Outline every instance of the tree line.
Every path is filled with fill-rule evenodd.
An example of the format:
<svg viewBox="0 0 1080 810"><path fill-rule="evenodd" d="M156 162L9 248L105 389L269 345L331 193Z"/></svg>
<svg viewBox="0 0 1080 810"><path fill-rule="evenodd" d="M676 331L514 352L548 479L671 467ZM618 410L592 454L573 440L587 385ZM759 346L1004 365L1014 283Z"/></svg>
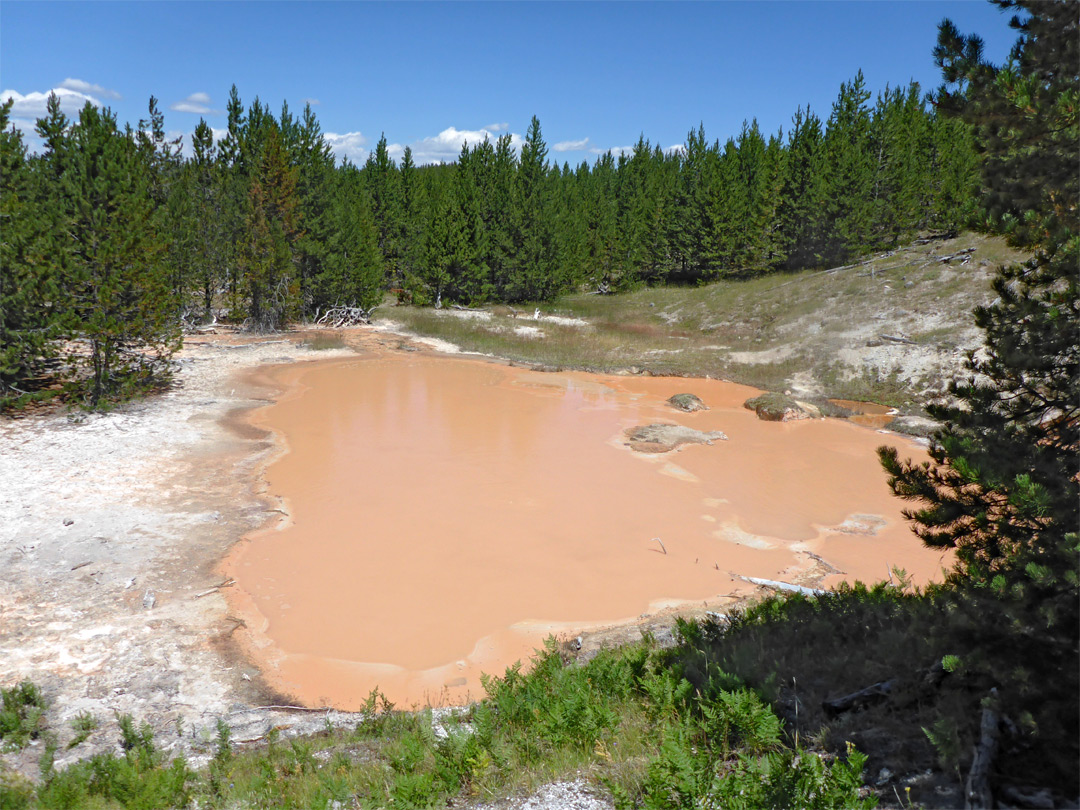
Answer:
<svg viewBox="0 0 1080 810"><path fill-rule="evenodd" d="M19 131L10 125L10 103L0 110L2 253L0 288L0 397L21 396L34 376L61 366L75 391L92 405L162 380L184 325L221 318L269 331L340 305L370 308L389 290L417 304L541 301L575 288L624 289L640 284L691 283L833 264L894 244L919 229L957 230L973 213L979 165L970 127L958 118L939 115L924 99L917 84L885 90L873 104L861 73L843 85L826 121L807 108L796 112L790 129L766 136L754 120L725 142L707 140L703 127L690 132L683 148L665 151L641 137L631 152L572 167L552 162L536 117L518 149L509 135L463 146L455 164L419 167L407 147L399 163L390 156L385 135L362 166L336 161L310 105L297 117L285 104L277 115L257 99L245 108L234 85L227 106L227 130L219 139L201 119L185 157L179 140L169 140L156 99L136 127L121 126L112 111L88 105L70 120L53 96L36 128L43 150L30 155Z"/></svg>

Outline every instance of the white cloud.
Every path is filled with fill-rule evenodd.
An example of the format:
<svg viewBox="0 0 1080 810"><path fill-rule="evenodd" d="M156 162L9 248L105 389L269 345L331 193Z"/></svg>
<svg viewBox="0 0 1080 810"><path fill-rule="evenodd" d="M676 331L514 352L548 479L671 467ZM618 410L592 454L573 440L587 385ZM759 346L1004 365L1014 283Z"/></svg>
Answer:
<svg viewBox="0 0 1080 810"><path fill-rule="evenodd" d="M321 105L321 101L316 98L302 98L302 103L306 105L310 104L313 107Z"/></svg>
<svg viewBox="0 0 1080 810"><path fill-rule="evenodd" d="M10 89L0 92L0 103L6 103L9 99L14 101L11 113L12 118L21 118L34 120L46 116L46 107L49 95L54 94L58 97L62 111L70 117L75 117L88 101L95 106L101 106L100 100L88 94L62 87L58 87L48 92L32 92L24 95Z"/></svg>
<svg viewBox="0 0 1080 810"><path fill-rule="evenodd" d="M596 155L602 155L610 152L616 158L624 154L632 154L634 150L634 146L617 146L606 149L602 149L594 147L589 149L589 152Z"/></svg>
<svg viewBox="0 0 1080 810"><path fill-rule="evenodd" d="M360 165L366 160L368 150L365 148L369 139L359 131L340 134L329 132L323 133L324 138L339 161L343 158L347 158L355 164Z"/></svg>
<svg viewBox="0 0 1080 810"><path fill-rule="evenodd" d="M123 97L117 92L97 84L90 83L80 79L68 78L59 84L59 88L70 90L84 94L119 100Z"/></svg>
<svg viewBox="0 0 1080 810"><path fill-rule="evenodd" d="M684 144L677 144L668 147L664 150L666 154L682 153L686 153L687 149Z"/></svg>
<svg viewBox="0 0 1080 810"><path fill-rule="evenodd" d="M508 129L509 125L508 123L495 123L487 125L484 129L491 132L499 132Z"/></svg>
<svg viewBox="0 0 1080 810"><path fill-rule="evenodd" d="M486 140L494 140L499 136L490 126L475 130L459 130L452 125L434 136L420 139L410 144L414 162L418 165L455 162L459 156L464 143L468 143L471 147L479 144ZM387 149L395 160L400 160L404 150L404 145L395 144ZM511 134L511 147L516 150L520 149L523 140L520 135ZM498 127L507 127L501 123Z"/></svg>
<svg viewBox="0 0 1080 810"><path fill-rule="evenodd" d="M211 114L221 114L222 110L216 110L211 108L211 98L206 92L195 92L182 101L173 103L169 108L174 111L204 115Z"/></svg>
<svg viewBox="0 0 1080 810"><path fill-rule="evenodd" d="M589 143L589 138L587 137L580 140L558 142L552 146L553 151L557 152L578 151L586 149Z"/></svg>

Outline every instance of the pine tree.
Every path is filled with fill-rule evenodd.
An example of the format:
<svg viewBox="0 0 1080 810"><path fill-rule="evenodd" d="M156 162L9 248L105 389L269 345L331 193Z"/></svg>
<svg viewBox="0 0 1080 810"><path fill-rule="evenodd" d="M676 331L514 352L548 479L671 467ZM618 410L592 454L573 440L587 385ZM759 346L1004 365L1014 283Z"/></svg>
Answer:
<svg viewBox="0 0 1080 810"><path fill-rule="evenodd" d="M130 135L119 132L114 114L86 104L65 140L62 174L53 190L59 204L71 214L68 223L70 250L65 282L70 300L69 330L87 340L89 357L76 353L72 360L89 365L89 379L83 388L88 405L97 407L112 399L127 397L168 377L168 360L181 343L176 308L163 259L165 247L160 238L152 195L150 154Z"/></svg>
<svg viewBox="0 0 1080 810"><path fill-rule="evenodd" d="M783 177L777 214L778 238L787 269L794 270L815 266L820 263L825 249L825 202L827 194L824 173L824 138L820 119L807 107L805 111L801 108L795 114L788 135Z"/></svg>
<svg viewBox="0 0 1080 810"><path fill-rule="evenodd" d="M872 149L875 159L874 189L872 194L873 218L871 245L875 247L895 246L903 236L911 234L926 225L930 206L931 173L930 122L923 105L919 84L912 82L905 91L900 88L888 89L879 95L872 122Z"/></svg>
<svg viewBox="0 0 1080 810"><path fill-rule="evenodd" d="M383 255L387 273L392 285L397 285L401 278L401 272L399 268L400 228L401 223L399 177L397 167L389 155L387 140L384 133L378 142L374 151L370 153L364 167L365 180L368 186L374 218L379 232L379 247Z"/></svg>
<svg viewBox="0 0 1080 810"><path fill-rule="evenodd" d="M405 147L400 168L401 188L401 246L399 258L399 277L390 287L400 290L399 295L404 295L404 288L410 286L410 279L416 279L422 259L423 245L423 225L426 202L423 182L413 160L411 148Z"/></svg>
<svg viewBox="0 0 1080 810"><path fill-rule="evenodd" d="M869 95L861 69L854 80L843 84L830 116L824 138L827 226L824 258L826 263L839 264L850 256L866 252L872 241L872 194L874 170L870 139L871 117L867 103Z"/></svg>
<svg viewBox="0 0 1080 810"><path fill-rule="evenodd" d="M383 285L383 258L378 246L378 234L368 199L357 169L350 164L342 167L331 187L326 215L328 227L323 261L312 285L312 306L318 309L341 305L361 307L368 309L378 303Z"/></svg>
<svg viewBox="0 0 1080 810"><path fill-rule="evenodd" d="M975 311L976 324L985 332L985 347L967 359L970 378L950 386L958 405L931 409L945 425L933 438L927 464L900 461L895 450L879 450L895 493L919 505L906 513L927 546L956 550L956 564L949 577L984 632L983 665L993 667L987 676L1022 715L1049 755L1038 767L1054 769L1071 797L1076 791L1078 671L1080 667L1080 535L1080 301L1077 272L1080 255L1080 199L1075 168L1080 162L1076 100L1080 95L1080 54L1075 7L1070 4L1003 0L997 5L1030 13L1012 21L1020 36L1008 63L998 69L983 60L977 37L961 37L950 22L942 23L936 55L948 83L938 94L938 106L961 116L977 129L990 222L1017 244L1035 251L1032 260L1001 269L993 284L999 300Z"/></svg>
<svg viewBox="0 0 1080 810"><path fill-rule="evenodd" d="M0 403L18 396L24 379L35 371L54 351L53 343L57 335L59 299L56 264L50 248L54 233L46 213L35 198L32 175L21 133L13 125L9 130L10 112L14 102L9 101L0 106Z"/></svg>
<svg viewBox="0 0 1080 810"><path fill-rule="evenodd" d="M550 214L550 187L548 180L547 145L543 139L539 119L533 115L521 149L514 200L513 242L514 248L507 294L513 301L540 300L550 297L561 286L554 274L555 267L554 244Z"/></svg>
<svg viewBox="0 0 1080 810"><path fill-rule="evenodd" d="M184 193L189 202L190 211L183 243L190 252L191 272L191 285L202 305L202 318L211 318L216 293L225 279L223 270L228 257L228 243L226 238L225 197L224 181L211 128L201 118L192 139L193 156L185 166L183 179Z"/></svg>
<svg viewBox="0 0 1080 810"><path fill-rule="evenodd" d="M299 283L294 246L302 235L297 187L298 171L289 165L279 131L273 126L269 129L257 167L249 185L247 226L242 254L243 277L248 299L248 315L251 327L257 330L275 330L299 314L301 304Z"/></svg>
<svg viewBox="0 0 1080 810"><path fill-rule="evenodd" d="M676 267L672 275L680 280L701 279L705 269L705 258L702 251L706 236L706 190L709 184L708 170L710 165L709 146L706 141L703 124L697 129L689 132L677 165L678 178L673 196L673 212L670 220L668 242L671 246Z"/></svg>

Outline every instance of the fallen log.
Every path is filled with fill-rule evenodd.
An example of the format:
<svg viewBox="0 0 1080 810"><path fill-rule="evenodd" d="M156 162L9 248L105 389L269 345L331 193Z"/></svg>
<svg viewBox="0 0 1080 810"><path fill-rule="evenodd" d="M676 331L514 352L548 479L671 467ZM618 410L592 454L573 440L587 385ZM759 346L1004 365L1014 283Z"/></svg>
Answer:
<svg viewBox="0 0 1080 810"><path fill-rule="evenodd" d="M198 599L214 593L223 588L231 586L236 582L233 578L229 578L224 581L212 587L193 596L192 599Z"/></svg>
<svg viewBox="0 0 1080 810"><path fill-rule="evenodd" d="M936 257L937 261L948 264L953 260L958 258L970 256L975 252L975 248L967 248L952 254L944 256Z"/></svg>
<svg viewBox="0 0 1080 810"><path fill-rule="evenodd" d="M892 691L896 683L895 678L873 684L865 688L838 698L822 701L822 708L827 718L831 719L843 713L850 711L858 711L886 700Z"/></svg>
<svg viewBox="0 0 1080 810"><path fill-rule="evenodd" d="M754 577L748 577L729 572L732 577L738 579L757 585L781 591L797 593L809 596L819 596L826 595L829 591L784 582Z"/></svg>
<svg viewBox="0 0 1080 810"><path fill-rule="evenodd" d="M916 345L915 341L909 339L901 336L882 334L877 335L880 339L896 343L911 345Z"/></svg>
<svg viewBox="0 0 1080 810"><path fill-rule="evenodd" d="M255 346L288 343L290 342L286 339L276 339L274 340L266 340L234 345L217 344L214 348L223 349L243 349Z"/></svg>

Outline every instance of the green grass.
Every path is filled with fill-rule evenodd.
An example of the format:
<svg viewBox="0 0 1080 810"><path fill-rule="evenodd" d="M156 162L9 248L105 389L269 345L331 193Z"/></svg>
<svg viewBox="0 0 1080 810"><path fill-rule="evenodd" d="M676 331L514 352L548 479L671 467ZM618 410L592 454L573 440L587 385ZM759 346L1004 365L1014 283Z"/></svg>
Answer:
<svg viewBox="0 0 1080 810"><path fill-rule="evenodd" d="M861 786L863 756L852 750L839 757L794 748L785 738L781 722L757 694L728 676L722 689L701 693L649 643L605 651L583 666L564 661L553 641L531 663L527 673L518 665L485 683L489 697L442 720L445 735L434 733L430 712L400 713L375 693L368 702L369 719L354 730L334 730L285 742L272 732L262 747L236 752L221 729L211 764L196 773L180 759L169 761L155 748L147 727L137 727L130 717L121 718L123 755L104 754L57 771L47 764L37 785L5 773L0 781L0 800L5 808L88 808L229 807L323 808L332 806L387 807L437 807L455 801L488 800L533 790L550 780L583 777L610 792L619 807L695 807L709 795L731 807L872 807Z"/></svg>
<svg viewBox="0 0 1080 810"><path fill-rule="evenodd" d="M456 807L531 793L551 780L582 779L609 794L619 808L871 807L879 797L908 808L958 800L979 731L980 710L989 699L1008 721L994 769L995 784L1050 786L1062 799L1076 796L1078 747L1076 652L1043 650L1037 656L1022 635L1000 632L1006 621L992 600L935 587L922 592L907 586L900 571L894 584L843 586L826 596L776 595L734 613L723 624L680 622L675 647L661 650L651 641L601 652L585 664L567 659L553 640L528 665L485 680L486 699L440 719L446 734L435 734L431 711L400 712L376 692L369 699L361 725L288 740L271 730L261 745L237 748L220 722L216 741L207 740L211 763L197 771L157 750L149 726L121 716L122 755L102 754L62 769L54 769L50 745L41 756L41 778L34 783L0 767L0 806L6 808L203 808ZM882 702L832 716L823 702L889 680L892 689ZM863 785L866 775L881 783L877 794Z"/></svg>
<svg viewBox="0 0 1080 810"><path fill-rule="evenodd" d="M587 326L567 326L531 319L532 303L516 311L504 306L487 308L487 319L464 319L450 312L392 305L379 309L379 318L400 323L410 332L449 340L467 351L491 354L547 368L608 372L643 371L658 375L711 376L778 392L792 387L795 379L814 381L822 398L863 399L918 412L928 398L925 380L903 378L890 368L866 370L860 365L843 365L840 350L861 345L878 333L908 332L916 344L951 349L970 339L973 307L992 298L988 280L993 263L1023 258L998 239L966 233L956 239L904 248L861 264L829 271L809 271L689 287L644 288L617 295L569 295L540 307L544 313L587 320ZM935 258L970 246L976 251L968 265L944 265ZM542 329L542 339L514 333L522 325Z"/></svg>

